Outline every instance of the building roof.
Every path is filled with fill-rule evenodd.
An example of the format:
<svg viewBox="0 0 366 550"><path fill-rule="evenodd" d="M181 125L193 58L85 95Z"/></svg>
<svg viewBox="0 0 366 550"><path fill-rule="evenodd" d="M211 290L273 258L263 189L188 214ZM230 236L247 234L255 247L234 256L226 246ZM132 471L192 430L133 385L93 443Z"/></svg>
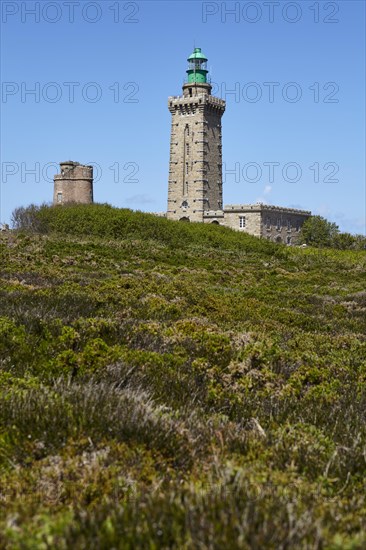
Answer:
<svg viewBox="0 0 366 550"><path fill-rule="evenodd" d="M312 212L288 207L275 206L261 203L257 203L255 204L226 205L224 207L224 212L241 211L252 211L271 212L275 212L279 213L281 212L292 213L300 215L305 215L310 216Z"/></svg>
<svg viewBox="0 0 366 550"><path fill-rule="evenodd" d="M203 61L207 61L207 59L205 55L201 52L201 48L194 48L194 52L189 56L187 60L190 61L195 59L199 59Z"/></svg>

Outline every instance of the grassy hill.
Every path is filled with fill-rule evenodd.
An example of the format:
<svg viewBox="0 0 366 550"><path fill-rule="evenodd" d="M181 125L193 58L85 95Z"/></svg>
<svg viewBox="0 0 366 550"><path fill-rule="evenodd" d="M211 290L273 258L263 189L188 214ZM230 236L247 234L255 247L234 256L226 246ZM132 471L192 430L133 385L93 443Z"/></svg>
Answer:
<svg viewBox="0 0 366 550"><path fill-rule="evenodd" d="M366 441L366 305L365 252L286 248L214 225L186 224L102 205L32 209L28 231L0 234L0 547L14 549L161 549L168 548L359 549L366 547L365 457Z"/></svg>

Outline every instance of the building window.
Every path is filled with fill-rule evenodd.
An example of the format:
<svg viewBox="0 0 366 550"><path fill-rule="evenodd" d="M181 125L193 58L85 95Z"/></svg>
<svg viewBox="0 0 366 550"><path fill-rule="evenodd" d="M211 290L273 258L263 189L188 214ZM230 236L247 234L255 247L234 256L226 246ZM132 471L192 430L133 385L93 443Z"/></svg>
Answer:
<svg viewBox="0 0 366 550"><path fill-rule="evenodd" d="M281 219L279 218L277 218L277 222L276 227L277 230L280 230L281 226Z"/></svg>
<svg viewBox="0 0 366 550"><path fill-rule="evenodd" d="M58 192L60 193L57 193L57 203L62 203L62 192Z"/></svg>
<svg viewBox="0 0 366 550"><path fill-rule="evenodd" d="M266 219L266 229L271 229L271 221L269 217L267 218Z"/></svg>
<svg viewBox="0 0 366 550"><path fill-rule="evenodd" d="M186 162L186 175L188 175L188 162Z"/></svg>
<svg viewBox="0 0 366 550"><path fill-rule="evenodd" d="M239 216L239 227L241 228L245 228L246 226L246 220L245 216Z"/></svg>
<svg viewBox="0 0 366 550"><path fill-rule="evenodd" d="M187 142L186 147L186 154L188 157L190 150L189 149L189 145Z"/></svg>
<svg viewBox="0 0 366 550"><path fill-rule="evenodd" d="M182 204L182 208L188 208L188 202L187 201L183 201Z"/></svg>
<svg viewBox="0 0 366 550"><path fill-rule="evenodd" d="M186 133L186 134L188 137L190 133L189 130L189 126L187 123L185 127Z"/></svg>
<svg viewBox="0 0 366 550"><path fill-rule="evenodd" d="M289 220L287 220L287 231L291 231L291 221Z"/></svg>

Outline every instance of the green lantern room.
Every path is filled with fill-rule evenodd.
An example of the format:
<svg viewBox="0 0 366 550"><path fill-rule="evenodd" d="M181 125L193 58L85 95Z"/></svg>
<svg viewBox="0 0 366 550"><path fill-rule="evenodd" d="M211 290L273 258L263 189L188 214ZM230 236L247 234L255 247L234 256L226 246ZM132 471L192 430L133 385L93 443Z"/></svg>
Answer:
<svg viewBox="0 0 366 550"><path fill-rule="evenodd" d="M183 93L184 97L190 97L202 94L211 95L211 85L209 82L207 66L207 57L202 53L201 48L194 48L193 53L187 58L188 64L187 75L185 83L183 86Z"/></svg>

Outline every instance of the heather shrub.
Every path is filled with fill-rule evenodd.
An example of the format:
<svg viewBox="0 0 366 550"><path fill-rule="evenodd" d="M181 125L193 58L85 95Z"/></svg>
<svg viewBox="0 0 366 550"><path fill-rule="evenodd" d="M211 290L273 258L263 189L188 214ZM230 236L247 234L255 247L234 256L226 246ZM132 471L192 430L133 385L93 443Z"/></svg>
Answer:
<svg viewBox="0 0 366 550"><path fill-rule="evenodd" d="M9 548L305 548L357 549L365 547L365 432L366 330L364 278L366 259L363 251L275 245L219 226L181 223L106 205L40 206L19 211L17 231L0 234L0 547Z"/></svg>

